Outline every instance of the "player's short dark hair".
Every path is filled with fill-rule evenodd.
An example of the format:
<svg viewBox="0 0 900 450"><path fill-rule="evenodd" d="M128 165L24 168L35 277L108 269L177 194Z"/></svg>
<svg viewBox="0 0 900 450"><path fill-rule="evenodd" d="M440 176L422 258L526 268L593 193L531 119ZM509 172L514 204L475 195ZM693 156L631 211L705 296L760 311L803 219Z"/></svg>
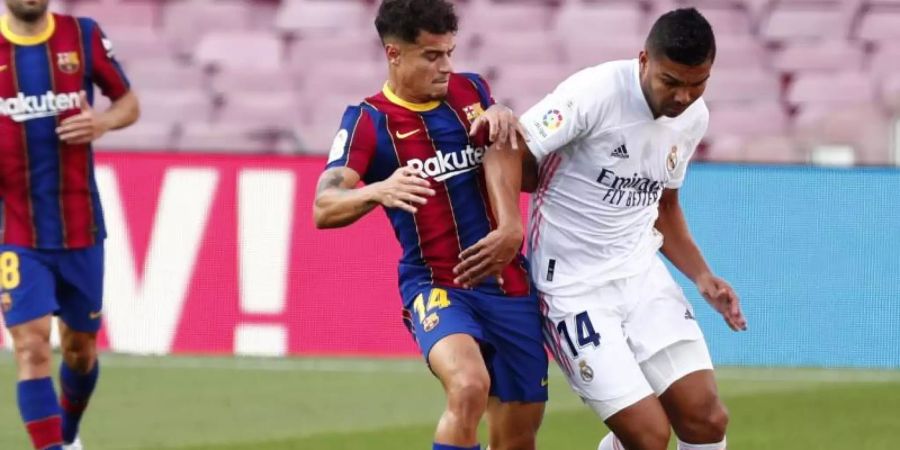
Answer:
<svg viewBox="0 0 900 450"><path fill-rule="evenodd" d="M664 56L676 63L692 66L700 65L709 60L714 60L716 55L716 46L714 34L711 26L702 14L695 8L684 8L671 11L661 16L654 24L646 41L646 50L655 57Z"/></svg>
<svg viewBox="0 0 900 450"><path fill-rule="evenodd" d="M420 32L423 31L434 34L456 33L458 26L458 18L451 3L445 0L383 0L380 6L375 22L376 28L382 41L389 37L393 37L409 43L415 42Z"/></svg>

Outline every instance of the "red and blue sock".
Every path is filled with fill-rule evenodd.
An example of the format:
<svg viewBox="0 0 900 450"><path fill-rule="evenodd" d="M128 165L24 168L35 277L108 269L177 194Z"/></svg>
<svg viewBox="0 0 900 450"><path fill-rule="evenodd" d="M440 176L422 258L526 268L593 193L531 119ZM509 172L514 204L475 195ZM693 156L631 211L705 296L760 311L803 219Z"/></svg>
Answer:
<svg viewBox="0 0 900 450"><path fill-rule="evenodd" d="M433 443L433 450L480 450L480 445L476 445L473 447L463 447L443 444Z"/></svg>
<svg viewBox="0 0 900 450"><path fill-rule="evenodd" d="M21 381L17 384L17 401L21 416L35 449L42 450L61 450L63 442L61 428L61 409L56 397L53 382L50 377Z"/></svg>
<svg viewBox="0 0 900 450"><path fill-rule="evenodd" d="M86 374L80 374L69 368L65 361L60 367L60 378L62 393L60 400L62 411L62 437L65 443L72 443L78 435L79 426L83 413L96 386L99 373L99 361L96 361L91 371Z"/></svg>

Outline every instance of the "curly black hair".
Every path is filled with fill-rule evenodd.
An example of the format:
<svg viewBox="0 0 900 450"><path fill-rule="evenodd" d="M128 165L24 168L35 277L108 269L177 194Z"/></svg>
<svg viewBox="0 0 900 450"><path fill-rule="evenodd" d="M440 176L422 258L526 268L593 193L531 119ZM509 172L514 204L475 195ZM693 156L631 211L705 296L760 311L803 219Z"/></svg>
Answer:
<svg viewBox="0 0 900 450"><path fill-rule="evenodd" d="M380 5L375 22L376 28L383 43L387 37L393 37L409 43L415 42L420 32L424 31L434 34L456 33L458 26L458 18L451 3L445 0L384 0Z"/></svg>
<svg viewBox="0 0 900 450"><path fill-rule="evenodd" d="M692 66L700 65L710 60L714 60L716 55L716 46L714 34L711 26L702 14L695 8L684 8L671 11L661 16L654 24L646 41L646 50L654 56L664 56L676 63Z"/></svg>

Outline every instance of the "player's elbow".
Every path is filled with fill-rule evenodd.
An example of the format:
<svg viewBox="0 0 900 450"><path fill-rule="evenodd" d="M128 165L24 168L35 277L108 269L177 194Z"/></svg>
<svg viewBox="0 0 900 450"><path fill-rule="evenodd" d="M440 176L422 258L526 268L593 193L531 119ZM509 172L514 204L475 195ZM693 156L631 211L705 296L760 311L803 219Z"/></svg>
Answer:
<svg viewBox="0 0 900 450"><path fill-rule="evenodd" d="M335 228L334 224L324 209L316 205L313 210L313 218L316 228L321 230L324 229Z"/></svg>

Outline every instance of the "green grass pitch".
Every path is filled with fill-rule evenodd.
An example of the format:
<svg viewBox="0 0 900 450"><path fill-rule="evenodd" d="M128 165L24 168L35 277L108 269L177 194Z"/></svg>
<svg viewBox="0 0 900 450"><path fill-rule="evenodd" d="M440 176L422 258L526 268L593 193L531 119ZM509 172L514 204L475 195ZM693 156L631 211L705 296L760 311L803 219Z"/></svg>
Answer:
<svg viewBox="0 0 900 450"><path fill-rule="evenodd" d="M137 357L104 355L101 384L86 417L82 436L87 450L247 450L430 449L432 431L443 405L440 387L418 360L190 358L184 357ZM723 368L718 371L721 393L732 414L728 438L731 450L894 450L900 448L900 371ZM539 437L540 449L593 450L606 430L569 390L555 366L551 380L551 399ZM0 392L0 450L30 449L15 406L15 369L10 355L0 351L0 380L7 385Z"/></svg>

